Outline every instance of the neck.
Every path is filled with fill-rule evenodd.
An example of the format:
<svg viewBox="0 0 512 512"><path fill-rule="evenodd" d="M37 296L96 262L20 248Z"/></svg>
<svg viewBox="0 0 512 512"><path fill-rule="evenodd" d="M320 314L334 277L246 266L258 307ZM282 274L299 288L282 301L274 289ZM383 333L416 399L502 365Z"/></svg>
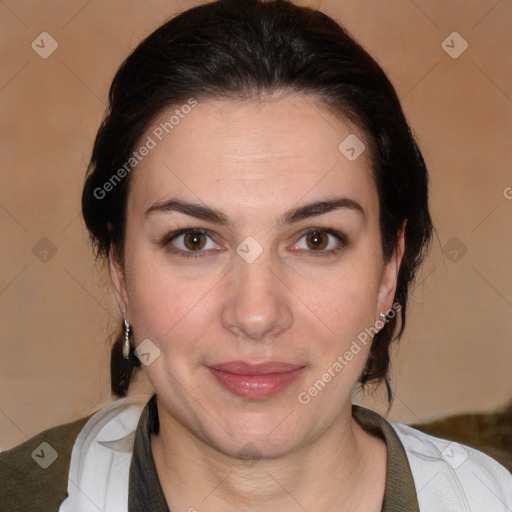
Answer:
<svg viewBox="0 0 512 512"><path fill-rule="evenodd" d="M300 511L307 510L311 512L323 510L380 511L384 494L386 471L386 447L384 442L366 433L352 418L350 402L326 433L311 443L289 454L273 459L240 460L217 450L186 428L167 413L161 404L157 401L160 424L159 434L152 436L151 446L160 482L170 510L193 510L253 512L272 510Z"/></svg>

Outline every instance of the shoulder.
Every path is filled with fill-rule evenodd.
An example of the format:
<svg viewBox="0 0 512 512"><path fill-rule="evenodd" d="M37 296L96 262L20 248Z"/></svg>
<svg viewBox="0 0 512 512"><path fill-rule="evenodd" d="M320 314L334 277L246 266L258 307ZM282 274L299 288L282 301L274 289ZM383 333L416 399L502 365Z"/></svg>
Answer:
<svg viewBox="0 0 512 512"><path fill-rule="evenodd" d="M478 450L453 442L431 436L413 428L402 424L392 424L404 447L410 464L418 496L421 511L454 510L492 510L496 512L512 510L512 474L496 461Z"/></svg>
<svg viewBox="0 0 512 512"><path fill-rule="evenodd" d="M54 510L58 510L58 505L66 496L68 470L70 457L74 441L91 416L69 423L57 426L46 430L9 450L0 453L0 494L2 498L0 505L0 511L14 512L20 510L27 512L34 510L52 510L51 505L55 506Z"/></svg>
<svg viewBox="0 0 512 512"><path fill-rule="evenodd" d="M72 451L68 477L71 484L68 488L68 494L58 512L75 512L79 510L83 512L94 512L105 509L111 512L125 511L127 507L129 472L137 427L145 404L131 397L117 400L92 416L76 438Z"/></svg>
<svg viewBox="0 0 512 512"><path fill-rule="evenodd" d="M78 449L78 457L85 457L92 439L117 439L124 436L127 430L132 431L142 409L142 405L126 398L117 400L96 412L73 422L53 427L42 432L9 450L0 453L0 512L58 511L61 504L68 496L68 480L74 456Z"/></svg>

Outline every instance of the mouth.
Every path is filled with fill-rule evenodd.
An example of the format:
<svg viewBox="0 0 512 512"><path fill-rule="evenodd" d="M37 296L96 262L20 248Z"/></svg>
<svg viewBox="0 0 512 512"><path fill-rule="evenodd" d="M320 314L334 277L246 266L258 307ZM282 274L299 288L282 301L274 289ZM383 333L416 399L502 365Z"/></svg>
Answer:
<svg viewBox="0 0 512 512"><path fill-rule="evenodd" d="M263 399L276 395L288 387L305 371L306 367L302 365L296 365L288 363L278 362L269 362L255 365L240 361L228 362L210 365L205 367L222 387L237 396L250 399Z"/></svg>

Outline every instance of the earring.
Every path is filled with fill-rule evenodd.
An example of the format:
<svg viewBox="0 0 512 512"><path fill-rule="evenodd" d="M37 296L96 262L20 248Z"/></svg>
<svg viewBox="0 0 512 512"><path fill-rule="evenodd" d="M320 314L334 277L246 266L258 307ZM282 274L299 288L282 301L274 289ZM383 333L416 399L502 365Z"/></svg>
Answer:
<svg viewBox="0 0 512 512"><path fill-rule="evenodd" d="M384 321L388 320L387 319L386 315L384 313L380 312L379 314L380 318Z"/></svg>
<svg viewBox="0 0 512 512"><path fill-rule="evenodd" d="M130 342L129 337L131 330L130 324L125 320L127 319L123 319L124 325L124 330L125 338L122 352L124 359L129 360L130 356Z"/></svg>

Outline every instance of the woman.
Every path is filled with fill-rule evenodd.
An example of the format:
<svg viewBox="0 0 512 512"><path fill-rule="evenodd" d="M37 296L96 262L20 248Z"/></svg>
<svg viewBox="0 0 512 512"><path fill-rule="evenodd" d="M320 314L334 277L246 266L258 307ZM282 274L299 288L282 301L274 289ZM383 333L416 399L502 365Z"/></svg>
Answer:
<svg viewBox="0 0 512 512"><path fill-rule="evenodd" d="M350 404L354 386L388 381L389 351L400 318L400 335L405 325L408 291L431 239L427 171L391 84L374 60L337 24L322 13L281 1L221 0L186 11L159 28L138 46L117 72L110 91L110 106L96 139L83 194L83 214L98 256L106 258L123 323L123 336L115 343L112 355L113 391L124 397L134 369L142 366L156 393L146 405L123 398L87 418L52 429L1 455L1 510L118 511L241 511L292 510L408 511L512 510L512 477L501 465L475 450L425 435L404 425L392 425L372 411Z"/></svg>

